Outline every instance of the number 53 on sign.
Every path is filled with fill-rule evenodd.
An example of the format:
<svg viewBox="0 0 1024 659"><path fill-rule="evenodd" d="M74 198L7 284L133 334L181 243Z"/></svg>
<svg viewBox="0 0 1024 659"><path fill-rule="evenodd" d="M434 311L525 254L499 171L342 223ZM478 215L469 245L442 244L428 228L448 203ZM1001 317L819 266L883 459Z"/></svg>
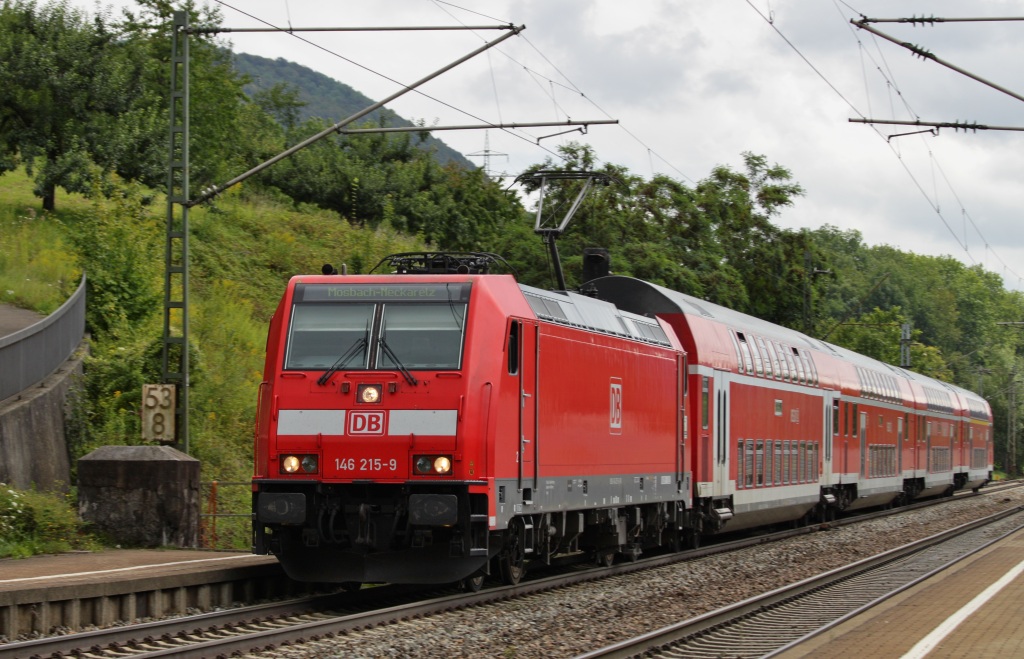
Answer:
<svg viewBox="0 0 1024 659"><path fill-rule="evenodd" d="M170 444L175 443L175 412L176 390L175 385L169 384L148 384L143 386L142 427L142 440Z"/></svg>

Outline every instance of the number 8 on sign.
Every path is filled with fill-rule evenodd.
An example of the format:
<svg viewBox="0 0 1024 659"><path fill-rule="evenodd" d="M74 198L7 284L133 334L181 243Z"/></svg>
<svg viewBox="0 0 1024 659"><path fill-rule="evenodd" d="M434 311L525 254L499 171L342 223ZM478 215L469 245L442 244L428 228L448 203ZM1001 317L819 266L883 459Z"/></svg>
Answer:
<svg viewBox="0 0 1024 659"><path fill-rule="evenodd" d="M142 425L142 440L170 444L175 442L175 410L176 390L173 384L148 384L143 386Z"/></svg>

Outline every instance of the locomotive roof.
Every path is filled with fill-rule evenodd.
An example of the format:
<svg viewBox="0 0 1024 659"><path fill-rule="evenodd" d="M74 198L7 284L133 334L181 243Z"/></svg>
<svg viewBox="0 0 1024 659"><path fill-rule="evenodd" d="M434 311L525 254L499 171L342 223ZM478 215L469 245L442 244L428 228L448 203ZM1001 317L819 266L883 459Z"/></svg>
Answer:
<svg viewBox="0 0 1024 659"><path fill-rule="evenodd" d="M672 343L655 318L629 312L607 301L582 295L569 291L552 291L521 285L519 286L530 306L539 318L552 322L630 338L640 341L671 347Z"/></svg>

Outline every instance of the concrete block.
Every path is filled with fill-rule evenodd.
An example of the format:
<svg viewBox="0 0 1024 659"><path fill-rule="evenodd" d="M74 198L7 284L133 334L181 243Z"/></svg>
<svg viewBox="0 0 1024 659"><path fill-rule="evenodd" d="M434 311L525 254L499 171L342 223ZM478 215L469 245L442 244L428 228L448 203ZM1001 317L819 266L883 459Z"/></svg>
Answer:
<svg viewBox="0 0 1024 659"><path fill-rule="evenodd" d="M98 449L80 459L78 463L79 516L122 545L148 547L170 546L186 548L198 547L200 520L200 462L168 446L107 446Z"/></svg>

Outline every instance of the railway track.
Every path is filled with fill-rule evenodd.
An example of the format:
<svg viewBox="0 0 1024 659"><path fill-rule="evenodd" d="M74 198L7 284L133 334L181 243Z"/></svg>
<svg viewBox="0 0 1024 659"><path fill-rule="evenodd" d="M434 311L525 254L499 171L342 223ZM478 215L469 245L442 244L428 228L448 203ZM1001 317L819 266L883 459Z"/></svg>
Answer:
<svg viewBox="0 0 1024 659"><path fill-rule="evenodd" d="M818 530L816 526L721 543L690 552L650 557L608 568L587 568L576 565L552 570L513 587L496 587L472 594L459 593L454 589L395 587L364 588L360 592L301 598L285 602L245 607L193 616L0 645L0 658L70 656L109 657L209 657L254 652L341 634L349 634L402 620L523 597L584 582L613 577L784 539ZM830 523L834 527L887 515L889 510ZM927 505L917 504L891 512L902 512Z"/></svg>
<svg viewBox="0 0 1024 659"><path fill-rule="evenodd" d="M641 656L680 659L707 659L775 656L804 640L820 633L924 580L1024 527L1024 511L1019 509L1004 512L973 522L798 583L677 624L581 655L577 659L622 659ZM997 524L1002 534L993 540L990 533Z"/></svg>

